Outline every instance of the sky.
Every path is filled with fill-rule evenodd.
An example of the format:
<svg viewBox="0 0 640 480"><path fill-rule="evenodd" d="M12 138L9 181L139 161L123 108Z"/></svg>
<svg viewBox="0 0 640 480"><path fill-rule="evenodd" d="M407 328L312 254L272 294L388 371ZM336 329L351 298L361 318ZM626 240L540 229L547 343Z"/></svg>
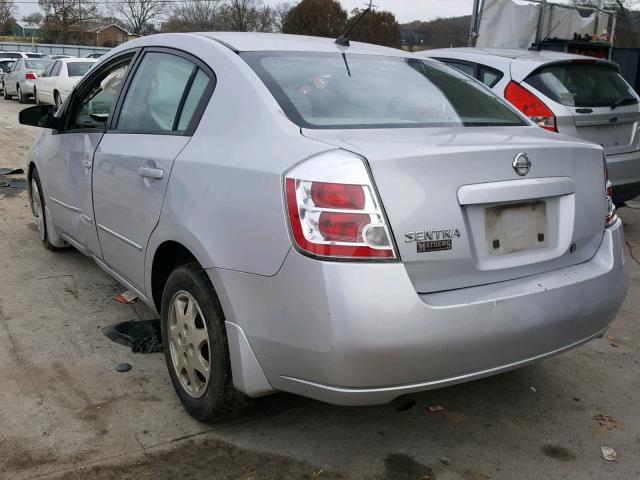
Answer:
<svg viewBox="0 0 640 480"><path fill-rule="evenodd" d="M444 18L471 14L473 0L374 0L374 5L377 5L380 10L388 10L395 14L400 23L410 22L414 20L418 20L425 21L437 18ZM344 8L350 12L353 8L364 6L366 0L340 0ZM19 4L20 18L24 15L38 11L38 4ZM282 2L284 0L262 0L264 3L274 5ZM568 0L558 0L562 3Z"/></svg>

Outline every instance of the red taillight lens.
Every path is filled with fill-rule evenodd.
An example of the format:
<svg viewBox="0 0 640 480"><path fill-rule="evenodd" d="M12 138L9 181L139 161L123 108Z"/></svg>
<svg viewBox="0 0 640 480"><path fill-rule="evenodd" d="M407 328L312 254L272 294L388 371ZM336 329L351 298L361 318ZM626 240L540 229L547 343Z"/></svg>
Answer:
<svg viewBox="0 0 640 480"><path fill-rule="evenodd" d="M556 119L552 111L540 100L533 94L516 82L512 81L507 86L505 90L505 98L518 109L538 125L543 128L550 131L557 132Z"/></svg>
<svg viewBox="0 0 640 480"><path fill-rule="evenodd" d="M362 159L354 154L340 151L322 154L295 167L286 175L284 188L287 205L288 218L294 245L301 252L324 258L357 259L394 259L396 256L385 217L368 173Z"/></svg>
<svg viewBox="0 0 640 480"><path fill-rule="evenodd" d="M608 175L608 171L605 160L604 174L605 178L605 198L607 210L605 225L606 229L607 228L613 225L616 221L618 217L617 217L615 205L613 201L613 192L612 185L609 179Z"/></svg>
<svg viewBox="0 0 640 480"><path fill-rule="evenodd" d="M319 219L319 230L325 241L348 242L352 242L363 243L362 235L364 227L371 223L370 216L365 214L337 213L335 212L321 212Z"/></svg>
<svg viewBox="0 0 640 480"><path fill-rule="evenodd" d="M35 74L31 72L27 72L25 75L25 79L28 80L36 80L36 78L37 78Z"/></svg>
<svg viewBox="0 0 640 480"><path fill-rule="evenodd" d="M359 185L349 185L332 183L316 182L312 182L311 195L313 202L317 207L326 208L349 209L360 210L364 208L365 202L365 195L363 187Z"/></svg>

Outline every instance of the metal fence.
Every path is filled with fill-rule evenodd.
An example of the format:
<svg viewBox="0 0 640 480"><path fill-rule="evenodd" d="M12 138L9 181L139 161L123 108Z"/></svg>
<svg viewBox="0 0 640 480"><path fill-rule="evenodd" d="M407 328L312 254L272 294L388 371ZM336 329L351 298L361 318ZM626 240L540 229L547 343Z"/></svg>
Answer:
<svg viewBox="0 0 640 480"><path fill-rule="evenodd" d="M100 53L104 54L110 50L109 48L85 46L74 45L52 44L28 43L0 42L0 51L26 51L43 53L49 55L64 54L79 57L85 57L93 53Z"/></svg>

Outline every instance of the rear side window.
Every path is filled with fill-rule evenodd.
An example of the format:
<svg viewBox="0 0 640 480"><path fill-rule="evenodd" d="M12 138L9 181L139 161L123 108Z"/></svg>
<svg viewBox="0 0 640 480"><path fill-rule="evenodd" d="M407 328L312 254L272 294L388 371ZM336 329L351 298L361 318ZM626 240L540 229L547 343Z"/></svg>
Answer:
<svg viewBox="0 0 640 480"><path fill-rule="evenodd" d="M84 75L94 64L93 62L72 62L67 64L67 71L69 77L80 77Z"/></svg>
<svg viewBox="0 0 640 480"><path fill-rule="evenodd" d="M503 76L502 72L498 70L488 67L480 65L479 67L478 78L480 81L489 87L492 88L498 83Z"/></svg>
<svg viewBox="0 0 640 480"><path fill-rule="evenodd" d="M50 75L51 77L59 76L61 68L62 62L58 61L56 61L51 70Z"/></svg>
<svg viewBox="0 0 640 480"><path fill-rule="evenodd" d="M524 81L557 103L573 107L600 107L628 105L638 103L637 95L625 80L612 68L606 66L594 64L561 64L545 67L532 74Z"/></svg>
<svg viewBox="0 0 640 480"><path fill-rule="evenodd" d="M467 63L457 62L449 60L443 60L443 62L450 66L459 70L464 73L473 77L475 76L475 69L473 64Z"/></svg>
<svg viewBox="0 0 640 480"><path fill-rule="evenodd" d="M143 133L155 133L178 132L186 130L193 114L209 82L209 77L190 61L179 56L165 53L153 52L146 54L136 72L126 95L116 130L125 130Z"/></svg>
<svg viewBox="0 0 640 480"><path fill-rule="evenodd" d="M476 81L445 65L409 58L351 54L290 52L248 52L241 55L258 74L289 118L301 127L327 129L362 128L398 128L452 126L523 126L524 122L512 109Z"/></svg>

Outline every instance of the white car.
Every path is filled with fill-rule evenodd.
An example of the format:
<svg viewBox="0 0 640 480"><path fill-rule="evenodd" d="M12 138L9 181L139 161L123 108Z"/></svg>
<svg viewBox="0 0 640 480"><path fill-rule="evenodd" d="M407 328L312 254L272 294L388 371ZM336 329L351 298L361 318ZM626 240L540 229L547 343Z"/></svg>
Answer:
<svg viewBox="0 0 640 480"><path fill-rule="evenodd" d="M34 97L37 105L43 103L54 105L58 107L62 104L75 85L96 62L97 60L93 59L67 58L63 58L57 60L47 67L41 76L36 79L34 90Z"/></svg>
<svg viewBox="0 0 640 480"><path fill-rule="evenodd" d="M35 52L11 51L0 51L0 57L4 58L21 59L36 59L47 58L46 54Z"/></svg>
<svg viewBox="0 0 640 480"><path fill-rule="evenodd" d="M513 49L451 48L420 52L419 57L437 59L481 81L501 97L507 100L541 127L547 130L583 139L604 146L610 178L613 186L613 200L618 206L640 194L640 97L619 73L619 67L610 61L560 52Z"/></svg>

